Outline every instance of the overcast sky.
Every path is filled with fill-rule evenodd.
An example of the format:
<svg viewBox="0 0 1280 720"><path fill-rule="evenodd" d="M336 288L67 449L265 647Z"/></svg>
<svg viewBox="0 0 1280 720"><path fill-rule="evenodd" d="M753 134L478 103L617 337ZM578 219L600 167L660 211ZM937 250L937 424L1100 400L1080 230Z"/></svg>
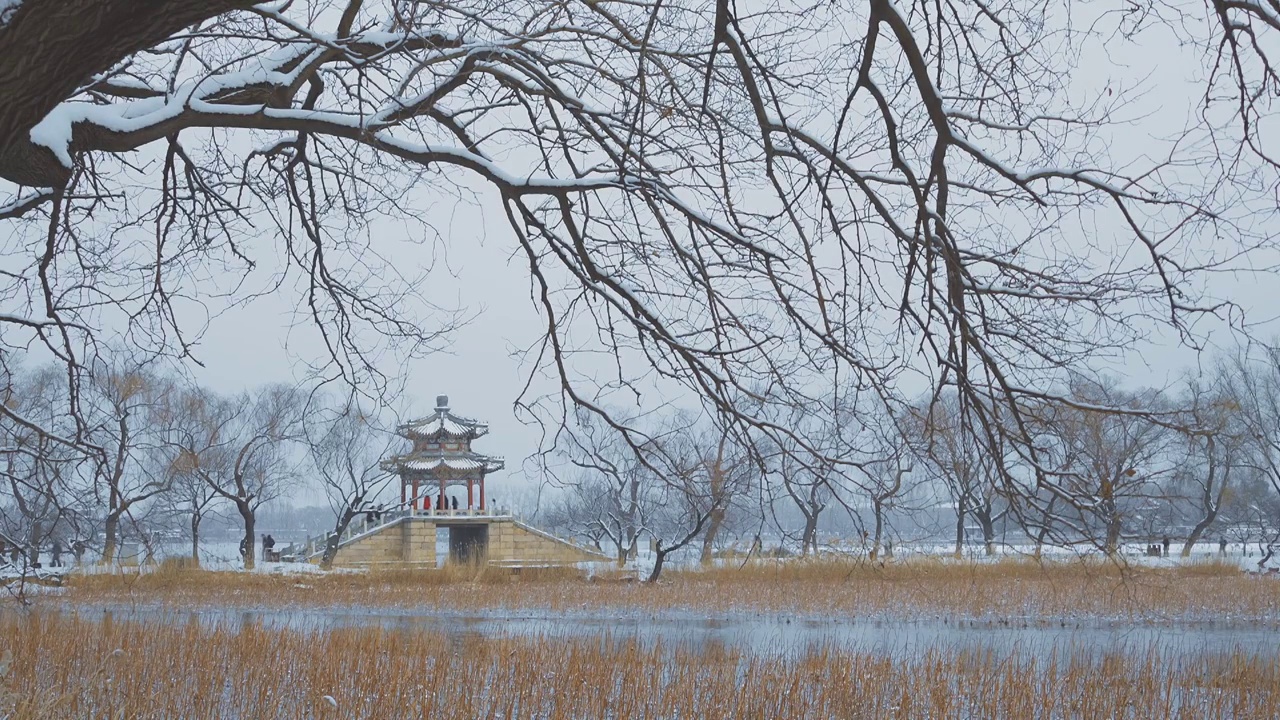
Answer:
<svg viewBox="0 0 1280 720"><path fill-rule="evenodd" d="M492 434L477 445L479 450L507 458L507 470L495 476L495 496L504 492L503 486L525 482L521 461L537 449L540 430L518 423L511 407L530 371L513 356L513 351L531 346L541 335L542 323L530 300L530 279L524 254L511 255L517 247L495 195L476 182L476 200L459 200L457 195L435 198L423 197L432 214L425 219L446 238L443 257L434 243L404 245L394 255L408 275L420 267L433 266L424 295L442 306L460 306L479 313L475 320L452 336L445 351L384 372L405 376L413 415L429 413L437 394L448 394L455 412L489 422ZM1147 38L1149 52L1137 45L1122 51L1100 38L1082 58L1074 76L1073 91L1083 97L1108 90L1131 93L1140 100L1127 111L1126 124L1115 128L1115 159L1122 163L1160 150L1162 140L1196 122L1195 100L1204 57L1178 44L1168 32L1160 29ZM309 328L288 333L294 295L279 295L229 312L210 327L197 353L206 366L195 373L202 382L227 393L263 382L295 380L300 369L297 359L322 352ZM1165 333L1104 369L1133 383L1163 385L1171 382L1202 358ZM1262 337L1275 331L1266 322L1276 315L1272 277L1242 274L1214 278L1213 294L1235 300L1250 312ZM1229 347L1236 340L1219 327L1202 326L1216 343ZM398 226L378 230L393 237Z"/></svg>
<svg viewBox="0 0 1280 720"><path fill-rule="evenodd" d="M494 496L525 480L521 462L538 448L539 429L520 424L511 409L531 370L512 356L514 351L530 347L541 335L543 323L530 300L530 278L524 254L512 254L517 247L494 193L476 181L474 200L458 192L433 198L428 177L420 199L430 214L422 218L445 238L443 257L436 243L416 244L400 242L398 225L375 229L397 248L392 254L407 276L428 265L432 270L422 294L441 306L460 306L478 314L475 320L451 336L447 350L402 366L383 366L386 373L406 378L409 416L429 413L437 394L448 394L455 412L491 423L491 434L477 445L478 450L507 458L507 470L495 476ZM1100 38L1087 49L1072 77L1072 92L1080 97L1109 92L1132 93L1136 99L1125 124L1114 129L1114 157L1119 164L1159 150L1163 141L1194 122L1204 58L1164 30L1155 30L1138 45L1124 46ZM298 381L304 362L323 353L311 328L289 329L297 293L283 292L230 311L215 320L204 335L196 353L204 368L192 368L197 379L214 389L230 393L268 382ZM1197 362L1196 354L1164 334L1105 369L1135 383L1163 385ZM1275 314L1273 278L1241 275L1216 277L1212 293L1241 303L1255 321L1270 320ZM1200 327L1225 347L1234 340L1220 329ZM1254 329L1264 338L1275 331L1265 324ZM266 263L255 279L260 284L271 266ZM550 389L544 382L533 395Z"/></svg>

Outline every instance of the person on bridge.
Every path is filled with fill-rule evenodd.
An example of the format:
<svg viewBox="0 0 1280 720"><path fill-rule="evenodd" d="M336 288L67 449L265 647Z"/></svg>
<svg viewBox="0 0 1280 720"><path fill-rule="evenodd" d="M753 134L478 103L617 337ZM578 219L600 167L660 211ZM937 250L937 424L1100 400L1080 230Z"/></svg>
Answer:
<svg viewBox="0 0 1280 720"><path fill-rule="evenodd" d="M458 507L458 502L457 497L453 497L452 499L451 497L452 509L457 511Z"/></svg>

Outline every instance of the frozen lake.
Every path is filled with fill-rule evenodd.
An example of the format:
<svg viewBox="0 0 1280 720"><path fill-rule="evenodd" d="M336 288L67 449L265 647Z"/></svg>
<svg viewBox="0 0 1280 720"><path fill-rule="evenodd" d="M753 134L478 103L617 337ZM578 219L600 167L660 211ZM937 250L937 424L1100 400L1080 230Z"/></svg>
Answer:
<svg viewBox="0 0 1280 720"><path fill-rule="evenodd" d="M1229 623L1174 622L1158 624L1100 620L984 621L815 619L778 616L707 618L680 612L640 617L609 617L600 613L557 616L536 613L484 614L425 614L420 611L325 609L216 609L180 610L139 606L121 606L67 611L83 618L104 621L147 621L229 627L250 625L320 632L334 628L369 627L391 631L440 633L452 640L503 636L546 637L600 637L605 643L634 640L646 645L688 646L695 650L730 649L753 654L794 654L825 646L892 656L916 656L931 649L990 651L999 655L1015 650L1032 654L1087 652L1137 654L1152 652L1168 657L1199 653L1230 653L1239 651L1280 660L1280 627Z"/></svg>

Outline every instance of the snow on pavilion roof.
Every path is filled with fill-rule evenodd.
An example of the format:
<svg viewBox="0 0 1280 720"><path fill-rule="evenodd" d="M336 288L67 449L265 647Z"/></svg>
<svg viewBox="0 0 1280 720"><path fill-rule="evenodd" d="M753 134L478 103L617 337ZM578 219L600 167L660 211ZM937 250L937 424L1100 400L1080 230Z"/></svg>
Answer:
<svg viewBox="0 0 1280 720"><path fill-rule="evenodd" d="M388 469L422 471L432 471L442 467L460 471L469 471L480 470L487 473L503 469L505 464L503 459L472 453L419 452L408 455L389 458L384 464Z"/></svg>
<svg viewBox="0 0 1280 720"><path fill-rule="evenodd" d="M484 435L488 432L488 424L453 414L449 409L447 396L438 396L436 411L433 415L401 425L398 429L401 435L410 438L426 438L442 435L458 438L467 437L474 439Z"/></svg>

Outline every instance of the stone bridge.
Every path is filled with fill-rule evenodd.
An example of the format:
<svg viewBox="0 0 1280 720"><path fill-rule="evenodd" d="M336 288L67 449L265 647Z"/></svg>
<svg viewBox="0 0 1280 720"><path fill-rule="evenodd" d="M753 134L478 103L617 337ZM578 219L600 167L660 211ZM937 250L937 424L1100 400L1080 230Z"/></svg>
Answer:
<svg viewBox="0 0 1280 720"><path fill-rule="evenodd" d="M334 567L437 567L437 533L441 527L449 530L449 562L487 564L491 566L525 567L568 566L584 562L609 562L611 558L599 552L556 537L517 520L510 515L491 515L483 512L442 510L396 514L376 524L354 524L340 541L334 561ZM318 560L324 542L314 543L308 555Z"/></svg>

